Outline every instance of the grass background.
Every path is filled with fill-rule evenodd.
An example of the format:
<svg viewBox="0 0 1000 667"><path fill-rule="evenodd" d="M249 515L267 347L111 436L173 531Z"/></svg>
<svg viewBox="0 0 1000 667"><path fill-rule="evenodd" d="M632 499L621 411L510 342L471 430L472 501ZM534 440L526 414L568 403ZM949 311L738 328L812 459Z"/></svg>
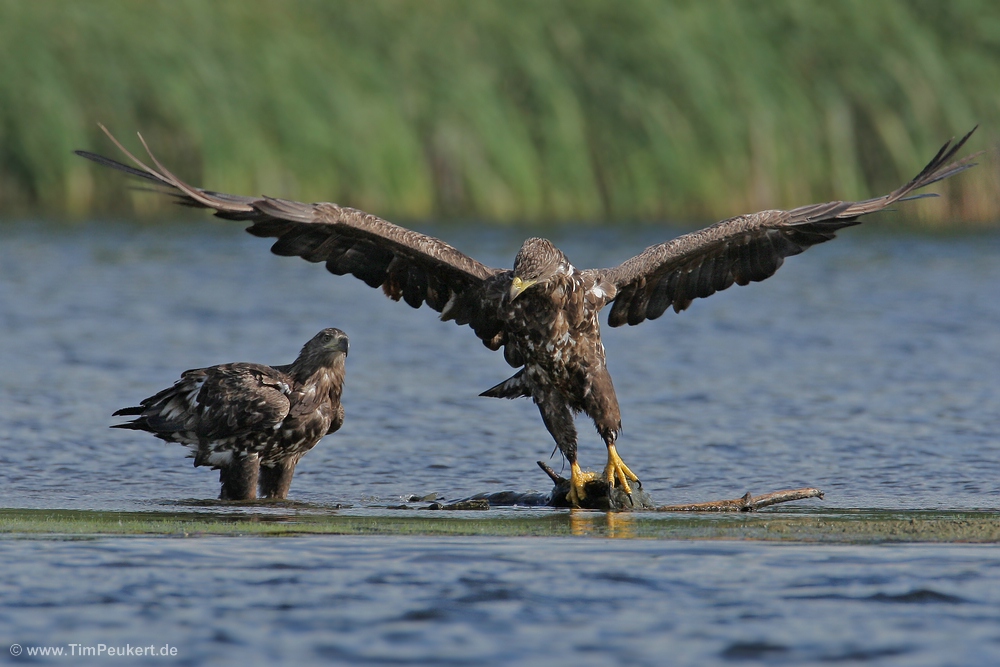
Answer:
<svg viewBox="0 0 1000 667"><path fill-rule="evenodd" d="M436 218L514 222L675 220L705 222L752 210L880 194L914 175L946 139L981 124L970 149L987 151L980 167L937 188L948 197L907 207L906 222L928 225L994 223L1000 218L995 144L1000 136L1000 4L986 0L846 0L552 1L368 0L363 2L215 0L144 1L0 0L0 210L5 218L164 214L167 201L124 189L122 179L70 154L77 147L113 155L115 150L95 126L100 120L133 147L140 129L165 163L188 181L218 190L335 201L399 220Z"/></svg>

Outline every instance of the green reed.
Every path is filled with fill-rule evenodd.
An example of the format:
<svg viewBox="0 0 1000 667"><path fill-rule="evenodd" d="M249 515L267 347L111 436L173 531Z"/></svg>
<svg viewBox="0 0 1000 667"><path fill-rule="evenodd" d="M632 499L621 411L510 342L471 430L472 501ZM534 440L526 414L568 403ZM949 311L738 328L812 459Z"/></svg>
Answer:
<svg viewBox="0 0 1000 667"><path fill-rule="evenodd" d="M70 154L76 148L115 153L95 124L102 121L132 148L140 148L132 132L140 129L165 164L192 182L225 191L338 201L396 219L443 218L539 221L711 220L746 211L881 193L915 174L946 139L981 124L971 149L991 148L1000 132L1000 6L988 0L850 0L552 1L368 0L361 2L216 0L124 1L0 0L0 209L6 217L31 215L164 214L169 201L124 189L122 179ZM904 220L926 223L999 219L995 159L990 153L979 168L937 188L949 197L905 207Z"/></svg>

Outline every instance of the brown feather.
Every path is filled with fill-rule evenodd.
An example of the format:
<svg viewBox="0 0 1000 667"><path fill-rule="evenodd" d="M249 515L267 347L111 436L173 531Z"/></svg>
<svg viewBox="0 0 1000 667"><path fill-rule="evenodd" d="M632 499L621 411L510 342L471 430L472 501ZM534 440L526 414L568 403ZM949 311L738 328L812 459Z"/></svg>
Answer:
<svg viewBox="0 0 1000 667"><path fill-rule="evenodd" d="M197 466L208 465L222 470L223 496L229 499L227 485L250 474L246 468L248 456L266 466L292 466L284 472L289 483L296 462L324 436L335 431L343 423L344 415L340 401L344 379L347 336L339 329L325 329L311 339L292 364L272 367L253 363L233 363L186 371L174 385L142 401L140 406L118 410L115 415L137 415L135 420L112 427L148 431L162 440L186 445ZM277 492L270 488L265 494L271 497Z"/></svg>
<svg viewBox="0 0 1000 667"><path fill-rule="evenodd" d="M857 224L859 217L915 197L912 192L971 167L973 156L950 162L972 133L953 144L949 141L914 179L884 196L858 202L827 202L784 211L771 210L735 217L650 248L614 268L577 270L551 242L538 238L526 239L515 259L512 272L489 268L438 239L399 227L362 211L329 203L309 204L265 197L254 198L216 193L189 186L167 170L150 154L156 170L145 165L112 139L139 168L79 150L81 156L163 186L184 204L212 209L222 218L251 221L250 234L276 239L271 251L325 264L330 273L351 274L416 308L425 302L445 319L470 327L489 349L502 349L507 363L520 370L512 377L484 392L485 396L509 398L529 395L538 407L547 429L571 464L576 462L577 438L573 414L583 412L590 416L610 451L621 429L619 406L605 360L598 314L611 301L610 326L633 325L659 317L669 308L682 312L697 298L705 298L732 285L764 280L778 271L785 258L833 238L840 229ZM287 491L298 450L282 454L278 445L260 448L263 484L276 493ZM298 414L295 401L290 401L288 421ZM120 427L133 428L147 417L145 410L138 420Z"/></svg>
<svg viewBox="0 0 1000 667"><path fill-rule="evenodd" d="M595 272L617 286L620 291L609 315L610 326L632 325L661 316L669 303L678 312L687 308L694 298L702 298L727 288L734 283L742 285L766 279L775 273L786 257L800 253L810 246L833 239L839 229L859 224L860 216L883 210L895 202L906 200L915 191L972 167L975 154L949 163L973 133L974 129L955 143L948 141L921 172L910 181L886 195L858 202L830 202L804 206L787 211L771 210L730 218L706 228L651 247L616 267ZM699 268L710 259L713 264L710 274L702 276Z"/></svg>
<svg viewBox="0 0 1000 667"><path fill-rule="evenodd" d="M425 302L436 311L442 312L452 297L460 298L462 305L457 317L448 317L464 324L476 321L475 330L484 332L484 344L492 347L499 323L494 320L498 302L485 294L485 283L503 271L488 267L462 253L443 241L393 224L365 212L331 203L310 204L269 197L249 197L217 193L189 185L164 167L152 153L140 134L140 140L156 168L149 167L126 149L102 124L102 129L122 152L137 165L138 169L86 151L76 151L79 155L101 164L159 184L186 205L215 210L217 217L252 222L247 231L256 236L276 238L271 251L281 256L299 256L311 262L325 262L328 270L337 275L353 274L371 287L381 287L387 295L417 308Z"/></svg>

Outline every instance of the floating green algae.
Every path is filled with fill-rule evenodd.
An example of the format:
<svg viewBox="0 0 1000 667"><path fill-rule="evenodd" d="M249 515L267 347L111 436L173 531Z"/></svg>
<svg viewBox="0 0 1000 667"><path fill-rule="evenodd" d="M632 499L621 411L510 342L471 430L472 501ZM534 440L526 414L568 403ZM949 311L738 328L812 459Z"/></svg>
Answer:
<svg viewBox="0 0 1000 667"><path fill-rule="evenodd" d="M361 535L487 536L494 537L537 536L664 539L674 540L733 539L764 541L837 543L1000 543L1000 510L819 510L787 509L735 514L634 512L624 513L560 510L495 509L487 511L436 512L418 509L396 510L382 508L342 509L313 506L284 509L243 506L225 511L131 512L31 509L0 509L0 534L8 536L64 536L68 537L146 535L182 536L225 535L289 536L294 535Z"/></svg>

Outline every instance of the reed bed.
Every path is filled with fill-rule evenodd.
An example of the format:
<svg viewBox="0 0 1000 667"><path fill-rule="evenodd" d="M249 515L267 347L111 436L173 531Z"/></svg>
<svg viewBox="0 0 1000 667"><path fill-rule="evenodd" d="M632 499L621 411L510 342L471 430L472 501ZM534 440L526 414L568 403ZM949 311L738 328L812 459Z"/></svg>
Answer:
<svg viewBox="0 0 1000 667"><path fill-rule="evenodd" d="M99 120L136 148L133 132L140 129L163 161L188 180L218 190L335 201L401 220L430 218L541 223L555 222L706 221L746 211L878 194L913 176L945 140L980 124L971 149L986 149L982 167L938 187L948 198L905 208L904 223L936 225L997 221L1000 204L995 147L1000 126L1000 5L986 0L849 0L551 1L368 0L364 2L201 0L79 2L0 0L0 207L5 217L174 214L163 199L124 191L120 178L70 154L75 148L115 152L95 125Z"/></svg>

